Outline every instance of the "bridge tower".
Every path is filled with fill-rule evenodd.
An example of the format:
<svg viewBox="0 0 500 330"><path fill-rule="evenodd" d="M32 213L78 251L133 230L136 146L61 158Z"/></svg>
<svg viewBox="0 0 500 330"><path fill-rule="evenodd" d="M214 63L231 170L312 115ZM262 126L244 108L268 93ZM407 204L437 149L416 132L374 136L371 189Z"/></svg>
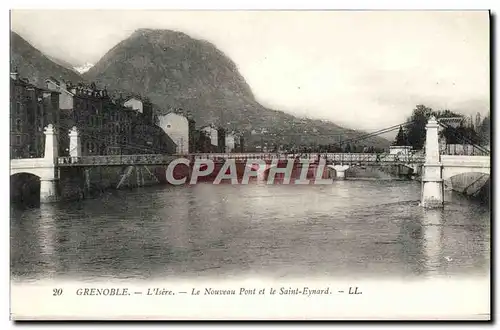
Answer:
<svg viewBox="0 0 500 330"><path fill-rule="evenodd" d="M443 207L444 197L444 189L442 177L442 166L440 156L440 152L438 135L439 125L435 117L433 115L429 120L426 126L425 158L425 162L423 166L422 187L421 205L424 207L429 208Z"/></svg>
<svg viewBox="0 0 500 330"><path fill-rule="evenodd" d="M58 147L57 136L51 123L44 129L45 139L44 164L43 174L40 177L40 203L48 203L58 201L58 173L56 165L58 161Z"/></svg>
<svg viewBox="0 0 500 330"><path fill-rule="evenodd" d="M69 132L70 143L69 146L69 154L72 159L77 158L82 156L81 149L81 143L79 135L76 127L74 125Z"/></svg>

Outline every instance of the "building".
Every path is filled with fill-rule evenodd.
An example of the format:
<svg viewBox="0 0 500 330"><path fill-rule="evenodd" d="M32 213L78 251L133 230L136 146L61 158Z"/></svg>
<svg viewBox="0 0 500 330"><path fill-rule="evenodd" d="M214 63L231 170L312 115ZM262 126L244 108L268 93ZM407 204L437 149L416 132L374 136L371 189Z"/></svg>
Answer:
<svg viewBox="0 0 500 330"><path fill-rule="evenodd" d="M122 98L112 99L105 89L98 89L95 84L86 85L81 83L74 85L68 82L63 82L53 78L46 79L47 89L59 92L59 100L63 105L60 110L59 135L59 141L60 155L69 155L69 138L67 132L75 125L80 133L82 155L109 155L132 154L153 154L157 153L168 154L174 154L176 145L161 128L153 123L152 107L151 103L141 99L142 105L142 113L130 106L132 104L138 107L136 102L129 103L129 108L123 104L128 101Z"/></svg>
<svg viewBox="0 0 500 330"><path fill-rule="evenodd" d="M200 129L194 131L194 153L205 153L216 152L216 147L211 144L211 140L208 133L207 132Z"/></svg>
<svg viewBox="0 0 500 330"><path fill-rule="evenodd" d="M232 133L228 133L225 138L225 151L226 153L230 153L234 151L236 147L236 137L233 131Z"/></svg>
<svg viewBox="0 0 500 330"><path fill-rule="evenodd" d="M407 155L411 154L412 148L411 146L390 146L389 153L392 154Z"/></svg>
<svg viewBox="0 0 500 330"><path fill-rule="evenodd" d="M189 152L192 153L196 152L196 141L197 137L196 132L196 123L194 119L191 115L188 115L189 131Z"/></svg>
<svg viewBox="0 0 500 330"><path fill-rule="evenodd" d="M217 130L217 152L221 153L225 153L226 151L226 131L224 128L220 127Z"/></svg>
<svg viewBox="0 0 500 330"><path fill-rule="evenodd" d="M199 129L204 132L210 137L211 145L215 147L218 147L219 142L218 137L218 132L214 125L207 125L209 126L204 126Z"/></svg>
<svg viewBox="0 0 500 330"><path fill-rule="evenodd" d="M173 141L177 145L176 150L176 154L188 154L190 147L190 122L186 116L182 112L178 111L176 112L171 112L165 115L158 117L159 125L163 130Z"/></svg>
<svg viewBox="0 0 500 330"><path fill-rule="evenodd" d="M45 140L44 129L48 124L59 125L59 95L57 92L39 88L29 83L27 79L19 77L17 72L11 73L10 82L10 155L11 159L18 158L40 158L44 156L44 150Z"/></svg>
<svg viewBox="0 0 500 330"><path fill-rule="evenodd" d="M130 96L123 100L123 106L127 108L131 109L137 112L141 113L146 122L152 124L154 123L154 115L153 106L149 99L143 97L137 96Z"/></svg>

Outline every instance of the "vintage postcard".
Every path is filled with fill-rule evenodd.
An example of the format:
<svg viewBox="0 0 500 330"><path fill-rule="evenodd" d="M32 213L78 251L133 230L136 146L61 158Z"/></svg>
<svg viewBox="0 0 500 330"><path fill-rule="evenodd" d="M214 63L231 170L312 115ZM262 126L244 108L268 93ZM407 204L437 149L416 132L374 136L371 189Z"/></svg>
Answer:
<svg viewBox="0 0 500 330"><path fill-rule="evenodd" d="M491 320L491 229L490 11L212 11L132 10L11 10L10 41L10 258L11 320Z"/></svg>

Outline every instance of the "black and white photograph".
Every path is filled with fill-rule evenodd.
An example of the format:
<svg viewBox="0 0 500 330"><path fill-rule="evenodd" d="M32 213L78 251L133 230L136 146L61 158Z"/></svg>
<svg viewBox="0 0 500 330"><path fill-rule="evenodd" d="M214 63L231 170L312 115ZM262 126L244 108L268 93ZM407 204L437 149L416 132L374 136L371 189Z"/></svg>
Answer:
<svg viewBox="0 0 500 330"><path fill-rule="evenodd" d="M491 154L492 146L490 89L491 13L487 10L171 10L11 9L10 14L10 89L9 138L10 162L10 250L11 320L30 320L490 320L491 228Z"/></svg>

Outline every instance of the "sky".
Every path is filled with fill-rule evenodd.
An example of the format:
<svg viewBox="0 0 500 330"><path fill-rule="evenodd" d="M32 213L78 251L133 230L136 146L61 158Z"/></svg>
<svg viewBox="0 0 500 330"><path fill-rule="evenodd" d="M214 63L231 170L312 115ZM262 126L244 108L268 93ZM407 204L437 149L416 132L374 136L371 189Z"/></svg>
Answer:
<svg viewBox="0 0 500 330"><path fill-rule="evenodd" d="M326 119L347 127L371 131L404 122L418 103L437 109L448 109L466 114L487 113L490 107L489 13L485 11L233 11L162 11L50 10L22 11L18 10L11 13L11 28L41 51L74 64L95 63L115 45L139 28L157 28L181 31L195 38L210 41L234 61L260 103L268 107L296 115L319 119Z"/></svg>

